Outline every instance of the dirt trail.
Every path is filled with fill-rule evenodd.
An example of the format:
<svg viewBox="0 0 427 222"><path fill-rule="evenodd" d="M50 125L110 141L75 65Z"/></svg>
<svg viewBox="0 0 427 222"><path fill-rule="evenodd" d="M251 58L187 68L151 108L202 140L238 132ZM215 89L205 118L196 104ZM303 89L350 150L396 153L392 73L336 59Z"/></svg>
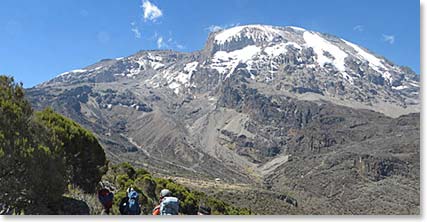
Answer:
<svg viewBox="0 0 427 222"><path fill-rule="evenodd" d="M205 189L213 189L217 191L226 190L234 190L243 191L252 190L254 189L253 185L240 183L230 184L223 181L208 180L204 180L192 179L180 177L166 177L173 180L180 184L191 188L200 189L204 190Z"/></svg>
<svg viewBox="0 0 427 222"><path fill-rule="evenodd" d="M261 173L264 176L274 172L275 169L286 163L289 159L290 155L281 155L283 156L279 156L271 160L265 164L259 167L258 169Z"/></svg>

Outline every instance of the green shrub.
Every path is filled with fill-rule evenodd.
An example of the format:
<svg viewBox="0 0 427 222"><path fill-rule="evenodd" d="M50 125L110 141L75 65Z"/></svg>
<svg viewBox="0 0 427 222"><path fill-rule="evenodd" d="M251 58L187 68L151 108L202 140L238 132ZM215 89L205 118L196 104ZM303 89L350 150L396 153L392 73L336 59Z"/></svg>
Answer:
<svg viewBox="0 0 427 222"><path fill-rule="evenodd" d="M146 170L142 168L138 169L136 171L136 177L142 177L146 175L150 176L150 173Z"/></svg>
<svg viewBox="0 0 427 222"><path fill-rule="evenodd" d="M45 126L51 131L52 136L60 141L63 149L62 153L64 154L69 178L70 182L82 188L86 192L95 192L96 186L107 169L107 163L104 151L94 135L73 121L61 115L56 113L52 109L48 108L40 112L36 112L36 121Z"/></svg>
<svg viewBox="0 0 427 222"><path fill-rule="evenodd" d="M120 214L119 210L119 206L118 206L121 201L125 196L126 198L126 190L120 190L116 192L115 192L114 196L114 200L113 204L114 202L112 209L112 214L118 215Z"/></svg>
<svg viewBox="0 0 427 222"><path fill-rule="evenodd" d="M25 98L22 84L16 84L12 77L0 76L0 199L2 203L12 208L16 212L23 212L27 214L54 214L60 212L59 206L68 183L76 184L87 192L94 192L97 184L106 171L107 163L104 151L93 134L81 127L75 122L56 113L50 109L34 113L29 103Z"/></svg>
<svg viewBox="0 0 427 222"><path fill-rule="evenodd" d="M63 155L59 140L50 134L49 130L41 124L33 120L33 112L29 103L24 97L24 90L21 84L15 84L13 78L4 76L0 76L0 201L15 210L15 212L35 213L51 213L50 208L54 208L60 200L65 188L65 179L66 173ZM35 208L39 206L39 210Z"/></svg>
<svg viewBox="0 0 427 222"><path fill-rule="evenodd" d="M110 172L109 170L103 179L112 178L116 178L115 181L109 181L116 184L119 189L115 195L113 211L114 214L118 214L118 208L117 206L122 198L126 196L126 189L131 186L140 194L140 202L143 214L151 214L153 208L157 205L160 191L165 188L169 189L180 201L180 213L187 215L192 215L197 214L199 205L202 204L212 208L212 214L244 215L251 214L250 210L237 208L213 197L211 197L202 192L192 191L186 187L179 184L170 179L158 178L152 177L149 172L143 169L134 169L129 163L123 163L112 166Z"/></svg>
<svg viewBox="0 0 427 222"><path fill-rule="evenodd" d="M135 186L139 188L141 188L142 192L144 192L149 197L151 197L151 199L156 200L155 195L156 197L156 191L155 193L156 188L156 184L152 178L150 177L152 176L144 175L145 176L141 178L137 178L135 181Z"/></svg>

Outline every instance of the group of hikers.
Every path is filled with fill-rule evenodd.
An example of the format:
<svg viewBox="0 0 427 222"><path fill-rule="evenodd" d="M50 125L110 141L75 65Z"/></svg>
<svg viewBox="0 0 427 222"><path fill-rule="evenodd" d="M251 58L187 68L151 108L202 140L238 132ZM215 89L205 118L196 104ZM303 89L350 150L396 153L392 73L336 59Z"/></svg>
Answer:
<svg viewBox="0 0 427 222"><path fill-rule="evenodd" d="M173 196L171 191L167 189L163 189L160 193L159 198L159 204L152 210L152 215L179 215L179 199ZM139 196L137 191L130 187L126 191L126 196L120 201L119 206L119 210L120 214L125 215L139 215L142 213L141 206L138 200ZM98 191L98 198L104 209L103 212L106 214L110 214L113 205L114 193L105 188ZM206 206L199 206L198 215L211 215L211 209Z"/></svg>

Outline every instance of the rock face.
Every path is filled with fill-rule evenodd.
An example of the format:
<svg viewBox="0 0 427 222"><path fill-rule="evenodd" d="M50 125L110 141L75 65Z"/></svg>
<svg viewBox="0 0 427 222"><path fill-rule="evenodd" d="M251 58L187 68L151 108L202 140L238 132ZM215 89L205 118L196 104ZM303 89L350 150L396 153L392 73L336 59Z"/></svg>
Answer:
<svg viewBox="0 0 427 222"><path fill-rule="evenodd" d="M203 50L190 53L167 51L143 51L125 58L103 60L86 68L68 72L28 90L27 95L37 108L51 106L57 111L77 121L97 134L113 162L128 161L141 165L159 174L211 180L219 178L228 183L246 183L277 194L292 193L303 213L322 214L419 214L419 113L420 109L419 76L406 67L401 67L354 44L337 37L294 27L278 27L258 25L246 25L211 33Z"/></svg>

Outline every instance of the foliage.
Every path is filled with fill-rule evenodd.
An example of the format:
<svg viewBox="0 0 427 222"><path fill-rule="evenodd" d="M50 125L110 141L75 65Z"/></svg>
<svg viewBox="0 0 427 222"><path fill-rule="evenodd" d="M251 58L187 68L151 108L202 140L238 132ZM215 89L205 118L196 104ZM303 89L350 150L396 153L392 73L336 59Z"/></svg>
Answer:
<svg viewBox="0 0 427 222"><path fill-rule="evenodd" d="M123 197L125 197L127 187L133 187L140 195L140 202L142 206L143 214L151 214L151 210L159 203L159 194L161 190L165 188L170 190L180 201L180 213L186 215L196 215L200 204L211 207L213 214L240 215L246 215L251 214L250 210L237 208L213 197L208 196L201 192L193 191L177 183L170 179L158 178L153 177L149 172L143 169L139 169L135 170L129 163L120 163L122 164L112 166L111 168L103 178L111 183L116 184L118 189L115 195L115 204L113 207L113 213L118 215L118 204Z"/></svg>
<svg viewBox="0 0 427 222"><path fill-rule="evenodd" d="M22 212L26 214L57 214L71 209L78 214L90 212L88 203L93 214L101 210L96 200L95 189L104 174L104 179L117 186L115 194L113 213L118 214L118 204L122 198L126 196L126 189L131 186L140 194L139 199L144 214L151 214L151 210L159 203L158 195L163 187L171 190L174 195L180 199L180 209L182 214L196 214L198 207L201 203L212 208L214 214L250 214L249 210L236 208L203 193L193 191L169 179L155 178L147 171L143 169L134 169L130 164L125 163L111 167L106 175L107 163L104 151L93 134L71 120L56 113L51 109L46 109L40 112L33 112L29 102L25 99L22 84L16 84L12 77L0 76L0 202L11 208L16 212ZM68 196L63 196L68 186ZM81 207L81 211L75 209Z"/></svg>
<svg viewBox="0 0 427 222"><path fill-rule="evenodd" d="M57 213L64 214L71 214L80 215L85 213L85 211L89 211L90 214L99 215L103 212L103 207L101 203L100 203L96 194L89 194L85 192L80 188L74 185L70 184L68 186L68 190L64 195L64 199L68 200L68 204L67 202L63 203L63 212L59 212ZM82 203L79 210L79 205L74 204L80 202L86 203L86 205L88 209L85 209L85 207L81 207ZM69 201L72 200L74 201Z"/></svg>
<svg viewBox="0 0 427 222"><path fill-rule="evenodd" d="M27 214L53 214L58 212L61 205L62 198L68 182L74 183L86 191L94 191L97 184L106 170L106 164L105 153L94 136L72 121L48 109L34 114L29 102L25 99L22 84L15 83L13 78L0 75L0 202L11 208L16 212L23 212Z"/></svg>
<svg viewBox="0 0 427 222"><path fill-rule="evenodd" d="M61 115L56 113L52 109L48 108L44 110L36 113L36 120L47 127L55 137L59 139L64 150L66 165L69 178L69 182L78 186L86 192L94 192L97 184L100 180L102 176L106 171L106 158L103 149L93 134L89 131L83 128L73 121Z"/></svg>
<svg viewBox="0 0 427 222"><path fill-rule="evenodd" d="M55 205L60 199L61 195L64 191L65 185L64 181L65 169L59 141L50 137L48 130L42 125L36 122L32 121L32 110L30 105L24 97L24 91L21 84L15 84L13 78L4 76L0 76L0 171L0 199L2 203L12 207L15 211L20 212L25 209L33 209L35 205L43 204L49 206Z"/></svg>

